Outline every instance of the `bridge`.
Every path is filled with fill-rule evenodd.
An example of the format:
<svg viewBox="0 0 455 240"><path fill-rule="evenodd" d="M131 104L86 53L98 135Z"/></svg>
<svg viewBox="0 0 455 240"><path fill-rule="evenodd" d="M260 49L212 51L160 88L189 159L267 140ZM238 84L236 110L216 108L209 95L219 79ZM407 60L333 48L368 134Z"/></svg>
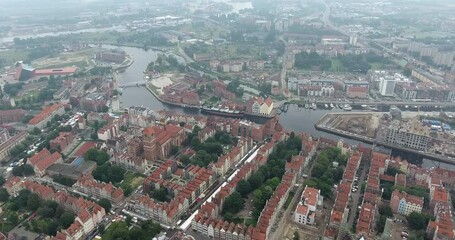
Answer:
<svg viewBox="0 0 455 240"><path fill-rule="evenodd" d="M135 82L123 83L119 84L119 88L137 87L142 86L146 86L147 82L145 81L139 81Z"/></svg>

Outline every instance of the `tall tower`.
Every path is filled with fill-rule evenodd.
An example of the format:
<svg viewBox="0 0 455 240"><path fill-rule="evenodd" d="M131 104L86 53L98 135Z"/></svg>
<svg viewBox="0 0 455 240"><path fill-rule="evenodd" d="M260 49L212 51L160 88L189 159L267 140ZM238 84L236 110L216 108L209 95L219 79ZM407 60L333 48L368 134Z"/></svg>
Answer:
<svg viewBox="0 0 455 240"><path fill-rule="evenodd" d="M157 158L157 154L155 148L156 148L155 137L155 132L153 128L154 127L148 127L143 130L143 139L144 157L148 160L154 160Z"/></svg>

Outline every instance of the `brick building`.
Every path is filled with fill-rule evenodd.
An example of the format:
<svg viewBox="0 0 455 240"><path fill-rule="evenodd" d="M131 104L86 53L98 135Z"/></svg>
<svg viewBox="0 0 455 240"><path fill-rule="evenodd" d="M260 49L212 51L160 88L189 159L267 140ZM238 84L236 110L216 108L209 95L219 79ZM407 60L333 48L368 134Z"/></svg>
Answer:
<svg viewBox="0 0 455 240"><path fill-rule="evenodd" d="M68 146L74 141L74 134L70 132L60 132L58 136L52 140L50 141L50 145L51 149L57 149L61 151L65 151Z"/></svg>
<svg viewBox="0 0 455 240"><path fill-rule="evenodd" d="M180 147L186 136L183 128L176 125L167 124L163 126L154 126L148 127L143 130L143 141L144 155L147 160L153 160L164 159L169 156L172 146Z"/></svg>
<svg viewBox="0 0 455 240"><path fill-rule="evenodd" d="M26 112L25 110L21 109L15 109L11 110L0 110L0 124L8 123L13 122L19 122L25 116Z"/></svg>
<svg viewBox="0 0 455 240"><path fill-rule="evenodd" d="M55 104L44 108L40 113L32 118L28 123L28 128L30 129L34 129L32 128L36 127L40 129L44 128L49 121L57 114L61 115L65 113L64 107L63 104Z"/></svg>

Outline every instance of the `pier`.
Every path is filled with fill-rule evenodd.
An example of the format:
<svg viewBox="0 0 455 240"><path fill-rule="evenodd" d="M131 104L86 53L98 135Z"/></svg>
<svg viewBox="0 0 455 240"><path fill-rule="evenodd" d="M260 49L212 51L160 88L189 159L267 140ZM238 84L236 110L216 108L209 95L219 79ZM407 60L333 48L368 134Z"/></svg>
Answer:
<svg viewBox="0 0 455 240"><path fill-rule="evenodd" d="M425 158L438 162L446 163L455 165L455 159L447 156L420 151L413 149L403 147L385 142L379 141L375 138L368 137L353 133L331 127L326 125L334 118L330 118L329 115L339 115L356 114L360 114L353 112L351 113L327 113L313 126L318 130L344 137L355 140L370 144L398 150L409 153L419 155Z"/></svg>

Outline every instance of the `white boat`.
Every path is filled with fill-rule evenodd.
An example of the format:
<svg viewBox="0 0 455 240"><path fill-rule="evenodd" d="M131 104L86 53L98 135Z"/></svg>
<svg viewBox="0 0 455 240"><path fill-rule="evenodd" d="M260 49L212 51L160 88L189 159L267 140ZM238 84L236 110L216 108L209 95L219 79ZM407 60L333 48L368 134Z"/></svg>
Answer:
<svg viewBox="0 0 455 240"><path fill-rule="evenodd" d="M352 108L349 104L345 104L347 105L344 105L343 110L347 111L351 111L352 109Z"/></svg>
<svg viewBox="0 0 455 240"><path fill-rule="evenodd" d="M324 106L327 110L328 107L328 104L324 104Z"/></svg>
<svg viewBox="0 0 455 240"><path fill-rule="evenodd" d="M361 105L361 106L363 109L367 109L368 107L368 105Z"/></svg>
<svg viewBox="0 0 455 240"><path fill-rule="evenodd" d="M333 103L330 103L330 108L334 108L334 107Z"/></svg>
<svg viewBox="0 0 455 240"><path fill-rule="evenodd" d="M305 104L305 107L306 109L309 108L309 104Z"/></svg>
<svg viewBox="0 0 455 240"><path fill-rule="evenodd" d="M312 103L312 107L314 111L315 110L317 109L317 105L314 103Z"/></svg>

